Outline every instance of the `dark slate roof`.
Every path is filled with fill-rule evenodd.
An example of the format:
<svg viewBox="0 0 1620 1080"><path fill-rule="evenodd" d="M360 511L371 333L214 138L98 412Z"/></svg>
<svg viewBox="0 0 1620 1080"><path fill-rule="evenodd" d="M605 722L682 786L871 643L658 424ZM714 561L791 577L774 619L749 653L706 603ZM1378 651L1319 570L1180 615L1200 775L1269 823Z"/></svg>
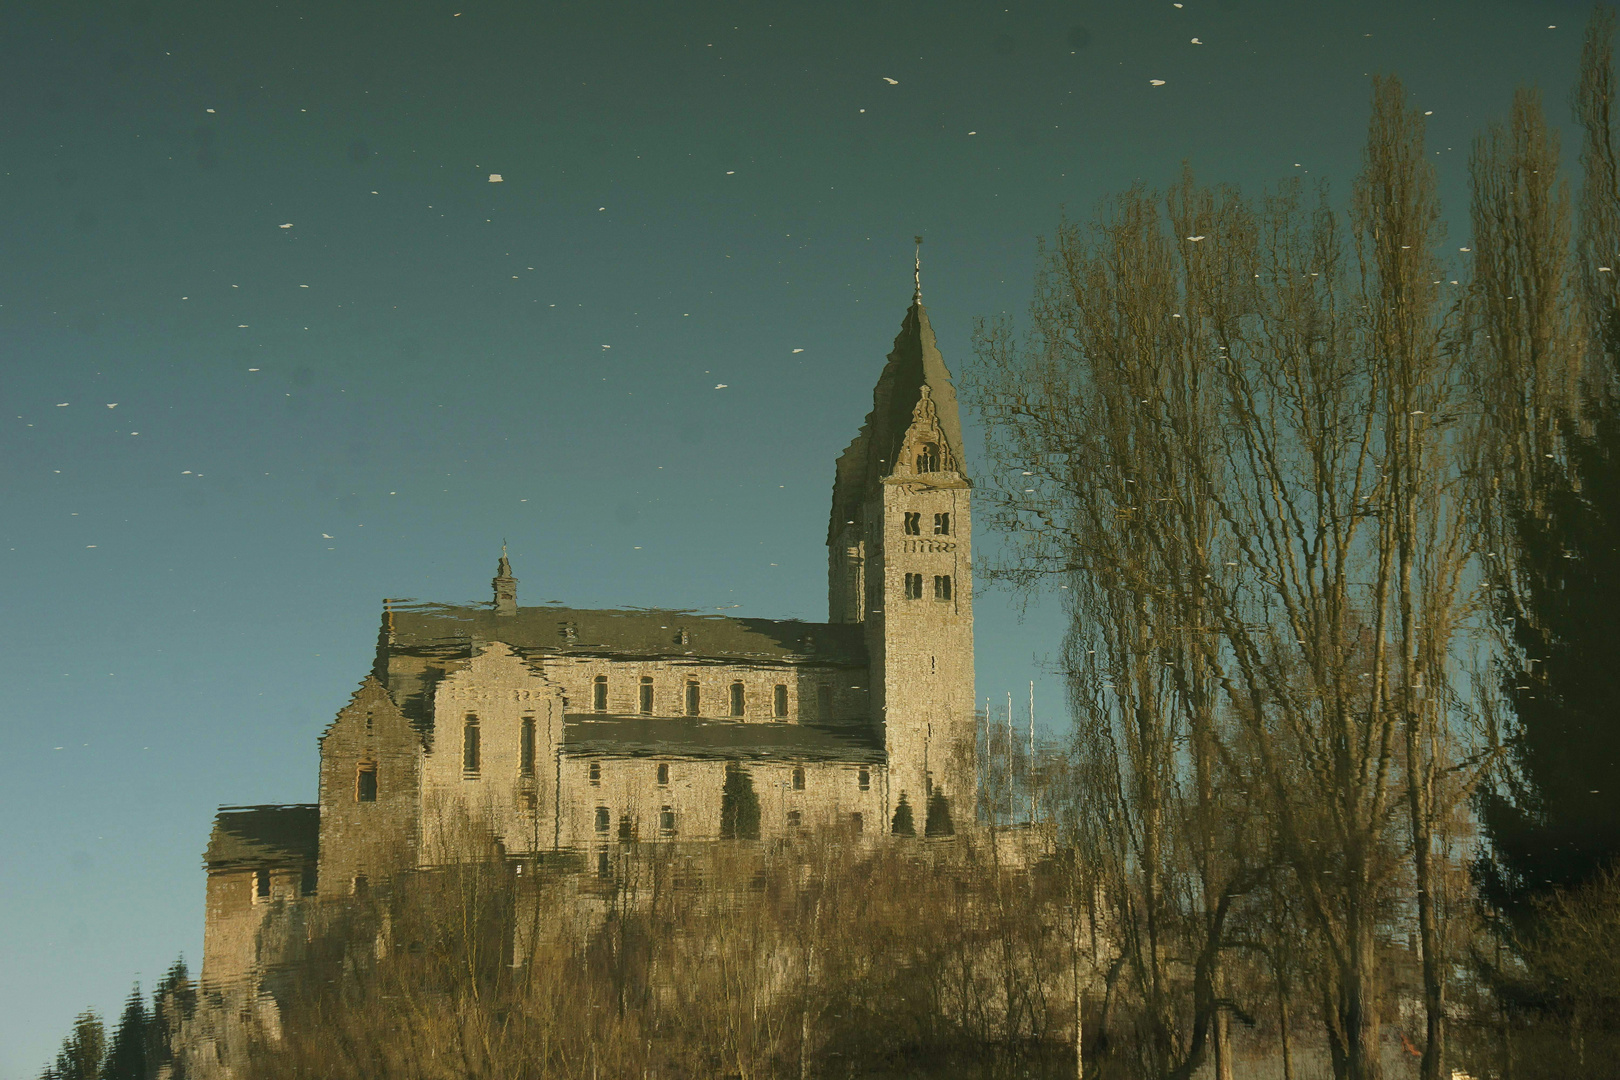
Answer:
<svg viewBox="0 0 1620 1080"><path fill-rule="evenodd" d="M429 706L433 685L472 656L477 644L502 641L524 660L538 662L551 656L596 656L614 659L669 659L699 665L737 662L864 669L868 663L862 626L731 617L688 611L647 609L595 610L548 606L518 608L514 616L497 615L490 606L461 606L391 602L385 610L374 671L405 714L425 732L431 722Z"/></svg>
<svg viewBox="0 0 1620 1080"><path fill-rule="evenodd" d="M234 868L300 865L315 860L318 851L319 807L313 804L222 807L216 818L205 856L205 864L209 870Z"/></svg>
<svg viewBox="0 0 1620 1080"><path fill-rule="evenodd" d="M870 724L752 723L695 718L654 718L590 714L578 714L565 717L563 753L573 756L630 757L659 756L737 760L825 761L873 764L884 761L883 735Z"/></svg>
<svg viewBox="0 0 1620 1080"><path fill-rule="evenodd" d="M860 508L872 484L892 472L925 384L930 390L949 455L959 466L964 460L958 403L951 376L938 349L928 316L920 300L913 300L874 390L873 406L858 434L837 460L828 543L834 542L845 522L861 520Z"/></svg>

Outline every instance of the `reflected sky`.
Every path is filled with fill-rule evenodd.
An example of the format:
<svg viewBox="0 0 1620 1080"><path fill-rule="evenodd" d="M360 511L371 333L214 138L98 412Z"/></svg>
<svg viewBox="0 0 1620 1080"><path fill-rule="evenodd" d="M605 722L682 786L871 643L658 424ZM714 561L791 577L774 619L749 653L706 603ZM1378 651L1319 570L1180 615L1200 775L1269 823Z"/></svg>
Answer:
<svg viewBox="0 0 1620 1080"><path fill-rule="evenodd" d="M855 433L910 296L913 234L924 234L924 293L943 354L961 379L975 319L1026 307L1037 236L1133 181L1164 184L1187 158L1205 178L1251 184L1299 172L1347 183L1359 160L1371 73L1398 72L1423 108L1459 247L1469 139L1523 81L1541 86L1562 123L1585 3L1266 3L1238 0L1104 4L500 4L454 3L10 4L0 16L0 444L3 646L12 665L0 718L0 1077L34 1076L82 1007L113 1013L137 976L148 987L178 953L200 960L203 848L216 805L313 799L317 735L367 671L383 596L482 601L503 538L509 543L523 603L694 608L759 617L825 619L825 526L834 457ZM1043 670L1061 626L1050 603L1024 617L1002 593L977 602L979 695L1023 700L1030 678L1052 714L1061 689Z"/></svg>

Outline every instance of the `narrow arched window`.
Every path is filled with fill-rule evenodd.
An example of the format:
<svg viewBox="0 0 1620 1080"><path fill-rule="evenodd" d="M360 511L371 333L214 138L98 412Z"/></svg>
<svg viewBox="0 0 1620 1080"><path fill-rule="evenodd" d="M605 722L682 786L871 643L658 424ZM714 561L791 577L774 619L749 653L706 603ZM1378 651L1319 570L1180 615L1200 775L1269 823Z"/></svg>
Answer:
<svg viewBox="0 0 1620 1080"><path fill-rule="evenodd" d="M691 680L686 683L685 694L685 712L687 716L695 717L700 715L700 686L696 680Z"/></svg>
<svg viewBox="0 0 1620 1080"><path fill-rule="evenodd" d="M598 806L595 810L595 831L599 833L606 833L609 831L611 822L611 814L608 808L604 806Z"/></svg>
<svg viewBox="0 0 1620 1080"><path fill-rule="evenodd" d="M905 512L903 515L903 533L906 535L920 535L920 524L921 512Z"/></svg>
<svg viewBox="0 0 1620 1080"><path fill-rule="evenodd" d="M951 531L950 524L950 513L935 513L933 531L935 535L950 535Z"/></svg>
<svg viewBox="0 0 1620 1080"><path fill-rule="evenodd" d="M478 717L469 714L465 719L463 733L463 772L465 778L476 778L479 774L481 762L480 731Z"/></svg>
<svg viewBox="0 0 1620 1080"><path fill-rule="evenodd" d="M779 719L788 717L788 687L784 684L776 684L774 688L774 716Z"/></svg>
<svg viewBox="0 0 1620 1080"><path fill-rule="evenodd" d="M907 573L904 577L904 597L909 600L922 598L923 584L923 574Z"/></svg>
<svg viewBox="0 0 1620 1080"><path fill-rule="evenodd" d="M934 577L934 600L947 601L952 600L952 578L947 575L939 575Z"/></svg>
<svg viewBox="0 0 1620 1080"><path fill-rule="evenodd" d="M674 835L676 828L676 816L672 807L664 806L660 808L659 821L660 832L666 836Z"/></svg>
<svg viewBox="0 0 1620 1080"><path fill-rule="evenodd" d="M536 722L534 716L526 716L522 718L520 736L520 771L522 776L532 778L535 774L535 748Z"/></svg>
<svg viewBox="0 0 1620 1080"><path fill-rule="evenodd" d="M588 766L588 776L589 782L593 785L599 785L601 780L601 768L600 763L592 761Z"/></svg>
<svg viewBox="0 0 1620 1080"><path fill-rule="evenodd" d="M921 473L930 473L939 471L940 465L940 456L938 444L930 443L924 443L919 448L916 459L916 472Z"/></svg>
<svg viewBox="0 0 1620 1080"><path fill-rule="evenodd" d="M668 763L660 763L657 767L656 775L658 785L668 785L670 777L670 771Z"/></svg>
<svg viewBox="0 0 1620 1080"><path fill-rule="evenodd" d="M601 675L595 678L593 688L593 709L597 712L606 712L608 707L608 683L607 676Z"/></svg>
<svg viewBox="0 0 1620 1080"><path fill-rule="evenodd" d="M866 767L861 767L858 771L857 777L859 790L866 791L870 789L870 770Z"/></svg>
<svg viewBox="0 0 1620 1080"><path fill-rule="evenodd" d="M651 714L653 710L653 679L647 675L640 679L639 696L639 711L643 714Z"/></svg>
<svg viewBox="0 0 1620 1080"><path fill-rule="evenodd" d="M793 768L791 776L792 789L801 791L805 789L805 771L803 766Z"/></svg>
<svg viewBox="0 0 1620 1080"><path fill-rule="evenodd" d="M730 693L730 716L735 717L743 717L745 712L745 693L744 684L740 681L735 681L731 684Z"/></svg>

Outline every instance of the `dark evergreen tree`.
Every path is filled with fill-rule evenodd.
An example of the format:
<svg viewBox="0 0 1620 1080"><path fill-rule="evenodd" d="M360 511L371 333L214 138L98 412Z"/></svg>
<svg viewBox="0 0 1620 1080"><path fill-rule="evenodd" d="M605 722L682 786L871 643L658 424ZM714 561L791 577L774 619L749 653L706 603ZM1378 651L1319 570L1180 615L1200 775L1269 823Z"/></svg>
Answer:
<svg viewBox="0 0 1620 1080"><path fill-rule="evenodd" d="M154 990L148 1025L148 1068L155 1072L159 1067L168 1066L173 1080L184 1080L182 1061L177 1052L183 1024L194 1014L197 994L183 958L177 960L159 982Z"/></svg>
<svg viewBox="0 0 1620 1080"><path fill-rule="evenodd" d="M148 1059L149 1017L138 982L128 997L118 1025L114 1031L101 1075L104 1080L146 1080Z"/></svg>
<svg viewBox="0 0 1620 1080"><path fill-rule="evenodd" d="M722 791L720 836L730 839L758 839L760 835L760 803L750 775L739 765L732 763L727 766Z"/></svg>
<svg viewBox="0 0 1620 1080"><path fill-rule="evenodd" d="M1503 694L1514 716L1506 783L1482 796L1480 810L1492 853L1480 866L1481 886L1490 905L1521 929L1537 897L1588 883L1620 856L1620 541L1620 316L1613 279L1620 268L1620 182L1613 145L1612 16L1599 12L1588 29L1575 105L1585 135L1577 265L1590 359L1579 406L1566 410L1558 427L1563 452L1520 463L1531 481L1505 509L1514 557L1495 582L1496 610L1513 646L1503 668Z"/></svg>
<svg viewBox="0 0 1620 1080"><path fill-rule="evenodd" d="M53 1066L47 1068L41 1075L41 1080L100 1080L106 1044L105 1033L101 1019L90 1009L76 1017L72 1032L67 1036Z"/></svg>
<svg viewBox="0 0 1620 1080"><path fill-rule="evenodd" d="M913 811L906 796L903 792L898 801L891 825L891 832L895 835L914 837L916 834Z"/></svg>

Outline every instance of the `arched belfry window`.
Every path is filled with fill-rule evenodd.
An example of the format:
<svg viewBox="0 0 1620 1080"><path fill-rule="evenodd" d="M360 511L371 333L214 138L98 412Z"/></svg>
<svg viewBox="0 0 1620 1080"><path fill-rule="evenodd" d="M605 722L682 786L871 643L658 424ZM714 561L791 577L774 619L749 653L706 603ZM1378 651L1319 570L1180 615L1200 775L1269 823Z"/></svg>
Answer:
<svg viewBox="0 0 1620 1080"><path fill-rule="evenodd" d="M919 446L916 459L916 473L930 473L940 471L940 449L937 443L927 442Z"/></svg>
<svg viewBox="0 0 1620 1080"><path fill-rule="evenodd" d="M476 778L480 772L481 757L479 720L477 716L469 714L465 719L463 733L463 773L466 778Z"/></svg>
<svg viewBox="0 0 1620 1080"><path fill-rule="evenodd" d="M735 681L731 684L730 705L730 712L732 717L743 717L745 710L745 687L741 681Z"/></svg>

